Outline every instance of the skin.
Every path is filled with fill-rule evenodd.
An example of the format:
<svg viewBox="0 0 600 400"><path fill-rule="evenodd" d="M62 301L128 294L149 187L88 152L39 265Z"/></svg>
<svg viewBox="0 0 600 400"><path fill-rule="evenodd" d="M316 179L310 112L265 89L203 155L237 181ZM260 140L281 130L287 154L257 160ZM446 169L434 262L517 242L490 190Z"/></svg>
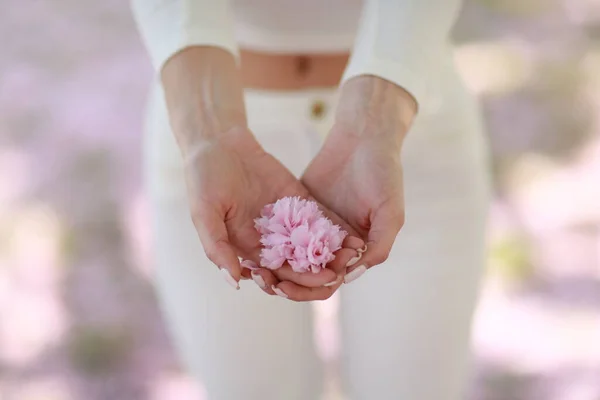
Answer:
<svg viewBox="0 0 600 400"><path fill-rule="evenodd" d="M286 196L298 196L313 199L306 187L279 162L262 148L247 126L241 86L234 58L224 50L208 47L191 47L177 54L166 63L161 74L171 126L182 154L191 216L207 256L216 266L229 272L234 281L250 277L249 271L243 272L238 257L259 262L259 235L254 228L254 221L264 206ZM271 287L282 282L290 291L290 298L309 300L321 299L332 294L336 286L323 286L337 280L347 262L364 243L352 228L334 213L321 205L325 214L352 235L344 241L343 246L352 248L342 254L320 274L297 274L287 265L264 279L271 284L263 289L270 294L275 294Z"/></svg>
<svg viewBox="0 0 600 400"><path fill-rule="evenodd" d="M365 239L368 249L358 263L348 269L347 273L361 266L368 268L383 263L388 257L396 237L404 222L404 203L401 152L404 139L418 108L413 98L401 88L385 80L371 76L361 76L348 81L342 89L334 125L325 144L305 172L301 180L316 199L335 212L349 224Z"/></svg>
<svg viewBox="0 0 600 400"><path fill-rule="evenodd" d="M229 272L235 283L244 278L250 278L250 272L240 266L239 257L259 263L260 242L253 221L259 214L263 206L286 196L300 196L318 201L325 214L349 233L334 261L320 273L294 273L288 265L274 271L260 269L252 277L266 293L280 295L294 301L323 300L330 297L344 282L344 276L361 265L374 266L384 261L403 222L402 171L400 161L400 151L403 139L416 111L415 101L404 90L380 78L364 76L350 80L343 86L334 126L326 143L305 172L301 180L296 179L283 165L263 149L248 128L239 73L232 55L218 48L199 46L185 49L172 57L164 66L161 74L171 126L183 156L191 216L207 256L216 266ZM361 254L363 259L348 268L348 262ZM363 254L359 251L366 243L369 250Z"/></svg>

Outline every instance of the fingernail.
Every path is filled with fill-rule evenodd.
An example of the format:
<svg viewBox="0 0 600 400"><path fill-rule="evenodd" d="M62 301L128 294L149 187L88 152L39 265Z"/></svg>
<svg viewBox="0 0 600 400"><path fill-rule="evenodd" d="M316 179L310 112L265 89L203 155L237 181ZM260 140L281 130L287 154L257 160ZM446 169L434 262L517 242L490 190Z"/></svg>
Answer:
<svg viewBox="0 0 600 400"><path fill-rule="evenodd" d="M361 265L350 272L344 276L344 282L347 284L355 280L365 273L367 269L366 265Z"/></svg>
<svg viewBox="0 0 600 400"><path fill-rule="evenodd" d="M284 298L288 298L287 294L277 287L273 285L271 288L277 295Z"/></svg>
<svg viewBox="0 0 600 400"><path fill-rule="evenodd" d="M361 254L367 251L367 244L365 244L363 248L359 249L357 249L357 251L360 255Z"/></svg>
<svg viewBox="0 0 600 400"><path fill-rule="evenodd" d="M258 269L258 265L254 262L251 260L242 260L240 263L240 264L242 268L246 268L251 270L255 270Z"/></svg>
<svg viewBox="0 0 600 400"><path fill-rule="evenodd" d="M228 270L224 268L222 268L221 271L223 273L224 277L228 284L229 284L238 291L240 288L238 283L232 276Z"/></svg>
<svg viewBox="0 0 600 400"><path fill-rule="evenodd" d="M362 255L362 253L360 252L358 252L357 256L353 257L355 258L350 259L346 265L346 267L350 267L354 265L361 259Z"/></svg>
<svg viewBox="0 0 600 400"><path fill-rule="evenodd" d="M266 289L266 284L262 276L256 273L252 272L251 275L254 282L262 289Z"/></svg>
<svg viewBox="0 0 600 400"><path fill-rule="evenodd" d="M334 286L340 282L340 281L343 277L340 275L338 275L334 281L327 283L323 285L325 287L329 287Z"/></svg>

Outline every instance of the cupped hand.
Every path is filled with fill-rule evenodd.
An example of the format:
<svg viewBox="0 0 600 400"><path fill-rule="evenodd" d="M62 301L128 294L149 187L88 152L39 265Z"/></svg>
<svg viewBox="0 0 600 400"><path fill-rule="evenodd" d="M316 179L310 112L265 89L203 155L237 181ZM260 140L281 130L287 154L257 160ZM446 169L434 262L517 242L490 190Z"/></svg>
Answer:
<svg viewBox="0 0 600 400"><path fill-rule="evenodd" d="M261 247L259 233L255 230L254 222L264 206L286 196L298 196L311 199L309 193L302 183L277 160L265 151L247 128L235 127L213 139L187 150L184 156L184 167L192 218L208 258L222 270L227 281L236 288L240 288L238 282L243 276L249 277L249 271L241 267L239 257L259 264ZM356 252L351 249L341 249L333 264L317 274L293 272L288 265L274 271L259 271L257 275L264 274L262 289L269 294L278 294L293 300L304 301L323 299L330 296L342 282L338 275L344 267L340 264L348 261ZM343 244L359 248L365 244L360 238L349 236ZM352 229L330 211L323 209L324 213L336 223L347 229Z"/></svg>
<svg viewBox="0 0 600 400"><path fill-rule="evenodd" d="M222 270L226 280L237 289L243 272L238 257L259 263L260 237L254 226L254 219L259 217L263 207L285 196L298 196L310 199L308 191L281 163L265 152L248 129L241 78L236 60L230 52L220 48L209 46L191 46L172 56L161 69L161 78L170 124L184 159L184 168L192 217L208 258ZM322 290L310 290L306 287L318 288L337 279L346 255L357 251L341 249L334 262L318 274L295 274L288 265L265 278L270 283L263 290L274 295L273 287L277 285L291 300L309 300L322 298L330 293ZM356 234L334 214L323 208L324 214L351 234ZM347 238L343 246L354 244L357 249L364 244L363 240ZM244 276L249 277L249 271L245 269Z"/></svg>
<svg viewBox="0 0 600 400"><path fill-rule="evenodd" d="M416 109L413 99L399 87L375 77L361 77L349 81L343 89L335 123L325 144L306 170L301 180L314 197L348 223L365 239L368 250L362 254L362 259L346 270L344 280L346 284L362 275L369 268L385 261L404 222L403 174L400 154L403 139Z"/></svg>

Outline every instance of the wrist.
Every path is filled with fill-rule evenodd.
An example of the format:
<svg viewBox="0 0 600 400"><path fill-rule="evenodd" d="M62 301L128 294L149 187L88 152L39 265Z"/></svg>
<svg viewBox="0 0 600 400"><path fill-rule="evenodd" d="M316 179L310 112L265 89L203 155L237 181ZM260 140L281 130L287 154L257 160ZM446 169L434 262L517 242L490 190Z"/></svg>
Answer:
<svg viewBox="0 0 600 400"><path fill-rule="evenodd" d="M417 104L412 95L396 84L375 76L363 75L348 80L341 88L340 99L336 112L335 123L336 128L360 138L380 137L401 144L412 123L417 112Z"/></svg>
<svg viewBox="0 0 600 400"><path fill-rule="evenodd" d="M205 146L225 140L226 137L234 135L242 135L238 132L246 132L250 136L244 115L222 110L217 111L204 108L195 108L197 109L181 110L170 113L170 122L173 133L182 152L185 153L194 148Z"/></svg>
<svg viewBox="0 0 600 400"><path fill-rule="evenodd" d="M179 145L184 161L190 160L215 149L219 149L234 153L244 158L253 157L257 154L264 152L264 151L250 130L244 126L232 126L228 129L220 132L216 135L197 137L192 140L181 143Z"/></svg>

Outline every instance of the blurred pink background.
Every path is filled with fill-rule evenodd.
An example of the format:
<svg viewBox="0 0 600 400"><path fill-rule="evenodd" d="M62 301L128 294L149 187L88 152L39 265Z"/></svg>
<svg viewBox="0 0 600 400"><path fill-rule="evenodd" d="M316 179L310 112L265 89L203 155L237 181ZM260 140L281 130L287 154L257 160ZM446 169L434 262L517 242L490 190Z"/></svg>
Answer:
<svg viewBox="0 0 600 400"><path fill-rule="evenodd" d="M148 224L140 173L142 112L152 73L125 0L84 1L66 0L23 1L3 0L0 9L0 400L202 400L202 386L194 384L181 369L170 344L153 293ZM488 269L473 330L474 373L468 400L600 400L600 0L470 0L455 30L456 60L469 87L481 98L493 146L496 194L490 217ZM317 306L319 324L316 336L327 360L336 354L335 300ZM326 400L341 399L336 384L331 383Z"/></svg>

